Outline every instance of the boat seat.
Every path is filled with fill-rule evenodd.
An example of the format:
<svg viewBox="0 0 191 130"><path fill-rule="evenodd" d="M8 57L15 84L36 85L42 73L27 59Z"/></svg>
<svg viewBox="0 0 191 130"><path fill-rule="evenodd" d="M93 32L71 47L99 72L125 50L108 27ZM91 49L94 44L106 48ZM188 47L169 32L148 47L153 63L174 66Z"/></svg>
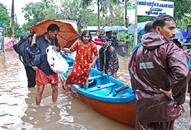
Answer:
<svg viewBox="0 0 191 130"><path fill-rule="evenodd" d="M117 96L118 93L129 88L129 86L127 84L126 86L122 86L115 89L115 91L114 91L112 96Z"/></svg>
<svg viewBox="0 0 191 130"><path fill-rule="evenodd" d="M105 75L95 75L97 76L89 77L88 79L89 81L92 80L100 78L104 76Z"/></svg>
<svg viewBox="0 0 191 130"><path fill-rule="evenodd" d="M107 88L116 84L114 83L110 82L112 83L102 84L104 85L99 85L96 87L90 88L89 91L91 92L102 89Z"/></svg>
<svg viewBox="0 0 191 130"><path fill-rule="evenodd" d="M115 92L118 93L129 88L129 86L127 84L126 86L122 86L115 89Z"/></svg>

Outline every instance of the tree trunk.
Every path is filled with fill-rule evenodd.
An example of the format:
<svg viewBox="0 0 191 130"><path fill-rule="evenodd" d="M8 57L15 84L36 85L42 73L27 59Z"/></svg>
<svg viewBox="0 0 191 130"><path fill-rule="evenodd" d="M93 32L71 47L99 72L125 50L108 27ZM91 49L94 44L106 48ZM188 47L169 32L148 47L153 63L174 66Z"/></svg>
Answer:
<svg viewBox="0 0 191 130"><path fill-rule="evenodd" d="M114 13L114 9L112 5L112 2L109 2L109 9L111 21L111 25L113 25L115 22Z"/></svg>
<svg viewBox="0 0 191 130"><path fill-rule="evenodd" d="M127 14L128 1L129 0L125 0L125 7L124 20L124 24L127 28L128 27L129 21Z"/></svg>
<svg viewBox="0 0 191 130"><path fill-rule="evenodd" d="M11 13L11 18L10 22L11 20L10 29L11 33L11 37L14 37L14 0L12 0Z"/></svg>
<svg viewBox="0 0 191 130"><path fill-rule="evenodd" d="M100 0L97 0L98 10L97 18L98 22L98 30L100 30Z"/></svg>

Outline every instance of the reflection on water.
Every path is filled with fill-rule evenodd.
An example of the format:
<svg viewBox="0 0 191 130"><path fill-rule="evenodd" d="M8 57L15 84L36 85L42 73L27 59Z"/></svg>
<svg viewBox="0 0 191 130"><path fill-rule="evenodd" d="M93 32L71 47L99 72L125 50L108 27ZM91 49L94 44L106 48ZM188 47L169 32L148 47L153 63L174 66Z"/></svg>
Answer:
<svg viewBox="0 0 191 130"><path fill-rule="evenodd" d="M18 65L18 61L16 60L15 59L14 55L1 55L0 58L0 78L1 76L0 85L0 125L1 129L9 129L13 127L17 124L23 123L22 122L21 117L24 116L24 112L26 111L27 107L25 100L27 97L28 90L26 87L26 79L22 70L23 69L22 67ZM10 59L11 60L6 60L6 59Z"/></svg>
<svg viewBox="0 0 191 130"><path fill-rule="evenodd" d="M128 61L129 61L128 57L123 57L119 56L119 63L120 67L118 73L118 79L119 79L124 82L128 84L129 86L130 84L130 77L128 71Z"/></svg>
<svg viewBox="0 0 191 130"><path fill-rule="evenodd" d="M37 108L34 103L35 99L35 88L28 89L27 86L24 68L13 51L8 51L5 56L0 55L0 78L1 76L0 85L0 129L3 130L64 130L125 130L134 130L127 126L111 120L97 113L88 106L76 99L66 95L62 93L61 87L60 86L58 101L56 106L51 106L51 91L50 86L47 86L43 95L43 98L41 106ZM176 123L176 130L188 130L190 121L188 111L188 97L185 104L186 112ZM127 67L128 59L120 57L120 69L118 74L118 78L123 81L130 85L128 72Z"/></svg>

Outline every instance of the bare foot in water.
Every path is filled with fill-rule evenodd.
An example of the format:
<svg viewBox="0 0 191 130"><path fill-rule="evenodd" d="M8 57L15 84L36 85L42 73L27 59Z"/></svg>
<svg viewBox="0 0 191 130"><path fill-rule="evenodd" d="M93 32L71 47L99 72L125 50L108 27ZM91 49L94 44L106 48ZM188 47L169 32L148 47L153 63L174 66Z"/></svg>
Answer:
<svg viewBox="0 0 191 130"><path fill-rule="evenodd" d="M41 107L40 106L40 105L35 104L37 103L32 103L32 107L37 108Z"/></svg>
<svg viewBox="0 0 191 130"><path fill-rule="evenodd" d="M52 102L51 107L52 108L56 107L57 105L57 103L56 102Z"/></svg>

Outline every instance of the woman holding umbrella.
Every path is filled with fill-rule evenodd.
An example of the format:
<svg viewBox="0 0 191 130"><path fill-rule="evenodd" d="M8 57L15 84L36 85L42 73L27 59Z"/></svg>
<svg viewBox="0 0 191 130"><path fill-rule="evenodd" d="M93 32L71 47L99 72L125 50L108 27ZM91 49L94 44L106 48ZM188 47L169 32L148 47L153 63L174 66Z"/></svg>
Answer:
<svg viewBox="0 0 191 130"><path fill-rule="evenodd" d="M75 51L76 51L75 63L74 64L72 71L68 76L65 82L64 89L67 88L68 88L68 84L76 84L81 86L84 85L89 86L85 83L87 83L88 75L89 77L89 72L91 68L94 64L96 60L98 55L98 51L96 45L92 42L92 37L89 31L83 31L80 38L81 41L74 44L70 49L64 48L62 50L67 53L71 53Z"/></svg>

